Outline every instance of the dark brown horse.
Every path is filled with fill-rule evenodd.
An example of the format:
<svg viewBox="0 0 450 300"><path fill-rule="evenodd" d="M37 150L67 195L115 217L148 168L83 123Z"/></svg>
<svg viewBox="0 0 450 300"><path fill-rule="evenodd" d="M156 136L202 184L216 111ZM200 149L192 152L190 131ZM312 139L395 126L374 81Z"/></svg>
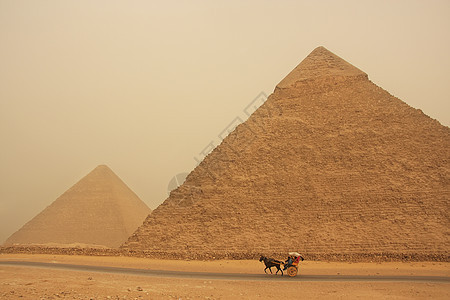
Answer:
<svg viewBox="0 0 450 300"><path fill-rule="evenodd" d="M281 271L281 275L283 276L283 271L280 266L283 262L272 258L268 258L264 256L261 256L259 260L261 262L263 261L266 267L264 270L266 274L267 274L266 270L269 269L272 275L273 273L271 269L272 267L276 267L277 269L276 273L277 275L278 271Z"/></svg>

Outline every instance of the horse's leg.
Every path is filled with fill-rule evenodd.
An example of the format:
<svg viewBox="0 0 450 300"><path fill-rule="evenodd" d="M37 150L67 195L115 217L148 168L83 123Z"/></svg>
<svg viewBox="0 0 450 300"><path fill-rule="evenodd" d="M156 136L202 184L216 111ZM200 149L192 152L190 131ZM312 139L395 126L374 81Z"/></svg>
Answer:
<svg viewBox="0 0 450 300"><path fill-rule="evenodd" d="M264 270L264 271L267 275L266 269L268 268L267 266Z"/></svg>
<svg viewBox="0 0 450 300"><path fill-rule="evenodd" d="M273 266L269 267L269 269L272 275L273 273L271 269L271 267Z"/></svg>

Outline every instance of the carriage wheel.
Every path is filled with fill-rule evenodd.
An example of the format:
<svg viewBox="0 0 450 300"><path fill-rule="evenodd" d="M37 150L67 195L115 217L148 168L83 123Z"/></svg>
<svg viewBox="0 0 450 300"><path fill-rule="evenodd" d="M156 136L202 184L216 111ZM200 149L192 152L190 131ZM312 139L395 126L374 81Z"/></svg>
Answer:
<svg viewBox="0 0 450 300"><path fill-rule="evenodd" d="M287 269L287 273L290 277L294 277L296 276L298 271L297 267L293 266L291 266Z"/></svg>

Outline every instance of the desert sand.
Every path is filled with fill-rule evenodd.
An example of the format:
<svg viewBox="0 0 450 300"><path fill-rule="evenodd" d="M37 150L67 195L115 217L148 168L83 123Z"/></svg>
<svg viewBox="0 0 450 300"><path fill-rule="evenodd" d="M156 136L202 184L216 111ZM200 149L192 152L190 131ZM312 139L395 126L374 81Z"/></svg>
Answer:
<svg viewBox="0 0 450 300"><path fill-rule="evenodd" d="M92 272L9 266L0 265L0 298L5 299L186 299L267 299L282 298L293 299L297 298L314 299L448 299L450 295L450 283L424 282L336 282L292 281L286 276L283 281L274 281L210 280L200 279L152 277ZM148 269L199 272L239 273L259 274L263 273L263 266L258 260L230 261L226 260L206 261L162 260L127 257L105 257L46 255L1 254L0 261L30 261L84 265L107 266ZM400 262L378 263L346 263L305 261L301 265L298 277L309 275L369 275L450 276L450 264L442 262L422 262L404 263ZM266 275L272 278L282 278L278 275Z"/></svg>

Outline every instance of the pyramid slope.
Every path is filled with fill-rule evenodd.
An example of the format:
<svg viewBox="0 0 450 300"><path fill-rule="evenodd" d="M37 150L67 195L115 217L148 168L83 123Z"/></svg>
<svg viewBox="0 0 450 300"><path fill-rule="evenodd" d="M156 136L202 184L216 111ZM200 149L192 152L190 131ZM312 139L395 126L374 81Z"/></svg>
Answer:
<svg viewBox="0 0 450 300"><path fill-rule="evenodd" d="M21 244L47 244L51 243L62 244L75 244L100 245L110 247L117 247L125 241L142 223L150 210L123 182L111 169L104 165L100 165L83 178L58 198L49 206L27 223L6 241L4 245Z"/></svg>
<svg viewBox="0 0 450 300"><path fill-rule="evenodd" d="M135 251L156 250L216 253L252 252L257 253L285 252L295 250L308 253L413 253L448 254L450 226L449 218L450 178L450 129L396 98L371 82L364 75L348 76L335 75L334 70L324 70L305 80L291 80L293 73L288 75L264 104L233 132L189 174L184 184L170 194L169 198L152 213L122 248ZM349 67L352 74L358 71ZM320 64L316 72L324 68Z"/></svg>

